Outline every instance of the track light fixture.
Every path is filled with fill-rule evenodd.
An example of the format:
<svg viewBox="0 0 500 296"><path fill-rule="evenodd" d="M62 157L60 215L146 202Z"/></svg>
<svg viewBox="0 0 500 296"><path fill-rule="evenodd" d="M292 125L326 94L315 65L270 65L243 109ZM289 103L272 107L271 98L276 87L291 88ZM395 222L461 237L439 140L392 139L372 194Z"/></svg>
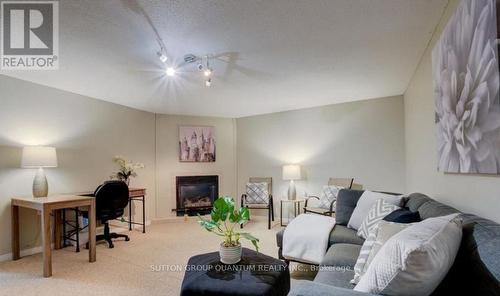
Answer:
<svg viewBox="0 0 500 296"><path fill-rule="evenodd" d="M158 56L161 62L166 63L167 59L168 61L168 55L167 57L166 50L162 47L164 46L160 46L160 50L157 52L157 56Z"/></svg>
<svg viewBox="0 0 500 296"><path fill-rule="evenodd" d="M210 56L208 55L202 56L202 57L191 54L186 54L184 57L184 64L180 66L184 66L193 63L197 62L197 67L200 72L202 72L205 78L204 82L206 87L211 87L212 84L213 70L210 65ZM165 69L166 75L171 77L175 75L177 70L171 66ZM161 61L165 63L167 59L163 46L158 54Z"/></svg>

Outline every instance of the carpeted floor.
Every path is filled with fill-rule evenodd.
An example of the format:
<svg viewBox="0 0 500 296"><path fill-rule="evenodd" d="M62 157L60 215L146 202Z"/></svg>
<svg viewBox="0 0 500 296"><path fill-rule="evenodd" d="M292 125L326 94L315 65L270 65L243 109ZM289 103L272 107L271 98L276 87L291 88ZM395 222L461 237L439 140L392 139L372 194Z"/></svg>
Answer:
<svg viewBox="0 0 500 296"><path fill-rule="evenodd" d="M0 262L0 295L14 295L18 296L27 295L73 295L77 294L94 295L179 295L180 288L184 271L170 271L166 269L181 269L190 256L218 250L219 237L202 230L194 221L156 224L149 226L145 235L138 231L127 232L131 238L130 242L121 241L115 242L115 249L110 249L104 244L97 244L97 261L93 263L88 263L88 252L84 249L79 253L74 252L74 248L69 247L61 250L53 251L53 276L49 278L42 278L42 254L24 257L17 261ZM275 233L281 229L276 222L272 230L267 230L266 221L253 221L244 228L260 239L260 251L273 257L277 257ZM309 272L296 272L292 273L292 279L309 279L315 275ZM251 248L251 243L243 242L244 246Z"/></svg>

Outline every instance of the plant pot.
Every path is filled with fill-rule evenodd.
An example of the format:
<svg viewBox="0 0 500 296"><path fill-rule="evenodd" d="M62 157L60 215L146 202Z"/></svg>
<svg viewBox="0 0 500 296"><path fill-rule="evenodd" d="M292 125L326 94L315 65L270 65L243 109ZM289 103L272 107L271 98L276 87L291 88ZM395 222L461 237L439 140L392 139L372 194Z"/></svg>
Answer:
<svg viewBox="0 0 500 296"><path fill-rule="evenodd" d="M219 254L220 252L220 261L224 264L234 264L238 263L241 260L242 248L240 243L238 246L230 247L225 247L221 242Z"/></svg>

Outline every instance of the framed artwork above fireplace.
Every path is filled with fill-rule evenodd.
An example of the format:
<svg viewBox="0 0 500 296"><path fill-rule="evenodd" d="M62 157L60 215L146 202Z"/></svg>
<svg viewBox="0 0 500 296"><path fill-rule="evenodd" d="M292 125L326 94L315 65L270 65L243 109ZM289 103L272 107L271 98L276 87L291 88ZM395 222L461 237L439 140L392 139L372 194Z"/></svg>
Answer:
<svg viewBox="0 0 500 296"><path fill-rule="evenodd" d="M211 126L179 126L179 158L180 162L215 162L216 158L216 151L215 128Z"/></svg>

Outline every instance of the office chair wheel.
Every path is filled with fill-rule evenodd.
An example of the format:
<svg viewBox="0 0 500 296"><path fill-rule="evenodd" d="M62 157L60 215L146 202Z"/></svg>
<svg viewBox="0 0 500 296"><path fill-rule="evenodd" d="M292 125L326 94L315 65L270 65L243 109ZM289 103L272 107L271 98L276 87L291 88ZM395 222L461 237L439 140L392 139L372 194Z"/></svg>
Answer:
<svg viewBox="0 0 500 296"><path fill-rule="evenodd" d="M125 237L125 241L130 241L130 238L129 237Z"/></svg>

